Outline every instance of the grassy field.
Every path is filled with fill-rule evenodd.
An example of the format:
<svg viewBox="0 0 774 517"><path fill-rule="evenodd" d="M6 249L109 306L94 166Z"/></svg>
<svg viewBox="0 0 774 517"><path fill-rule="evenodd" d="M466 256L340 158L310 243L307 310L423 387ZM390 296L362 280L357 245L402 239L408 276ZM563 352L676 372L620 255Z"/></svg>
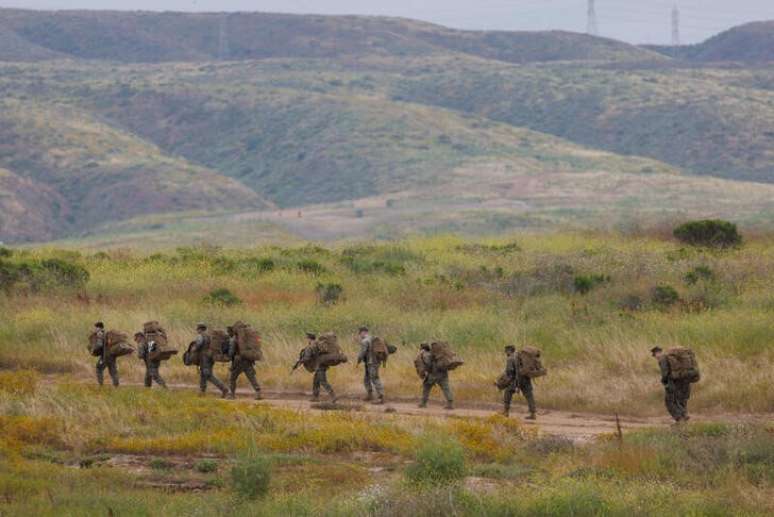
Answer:
<svg viewBox="0 0 774 517"><path fill-rule="evenodd" d="M765 515L774 510L774 428L769 424L736 424L733 414L774 412L772 366L774 243L769 235L750 236L741 248L722 251L689 250L668 239L591 234L530 235L479 242L448 236L382 243L340 244L326 249L310 243L230 249L201 246L150 253L122 248L102 252L43 249L18 249L1 260L39 270L53 258L84 267L90 278L82 287L54 286L51 279L4 284L0 310L0 513L12 515L570 515ZM130 384L141 382L143 370L135 356L118 359L125 387L98 389L85 342L92 323L100 318L110 327L132 332L151 318L161 320L180 349L192 339L197 320L220 328L239 318L253 323L264 335L266 362L258 364L258 377L268 391L308 392L312 376L301 371L288 375L307 330L336 330L352 360L355 354L354 330L363 323L400 347L383 372L388 398L418 396L420 388L412 363L418 342L435 338L449 340L467 362L451 376L460 405L496 403L500 395L491 384L503 368L503 344L535 344L543 349L549 375L535 384L539 408L643 416L664 415L657 367L647 351L653 344L693 346L702 365L703 379L695 388L690 410L724 420L728 424L693 424L680 429L644 430L578 444L500 416L447 418L350 411L308 412L246 402L196 397L195 390L151 391ZM350 363L332 369L330 379L341 395L361 396L361 372ZM197 373L176 358L161 367L167 382L196 384ZM344 294L337 304L321 304L315 291L319 284L341 284ZM213 304L207 295L219 288L229 289L240 301L234 305ZM679 293L673 304L654 296L654 288L670 285ZM226 377L226 365L218 365L218 375Z"/></svg>

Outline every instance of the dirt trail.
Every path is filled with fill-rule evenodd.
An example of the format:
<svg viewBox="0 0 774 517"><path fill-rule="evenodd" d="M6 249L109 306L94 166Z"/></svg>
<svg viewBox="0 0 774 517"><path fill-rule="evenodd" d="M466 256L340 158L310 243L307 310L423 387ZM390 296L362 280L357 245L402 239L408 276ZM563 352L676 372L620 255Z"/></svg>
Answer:
<svg viewBox="0 0 774 517"><path fill-rule="evenodd" d="M264 399L255 403L299 411L319 412L326 411L354 411L371 414L414 416L419 417L450 418L470 417L475 418L486 418L500 411L502 407L498 404L476 403L461 403L453 410L446 410L440 402L431 401L427 408L419 408L415 399L390 399L383 405L376 405L364 402L357 397L342 396L335 405L330 404L324 396L319 403L310 402L308 394L283 392L263 391ZM617 428L615 415L610 415L539 409L537 422L523 419L527 412L525 405L513 404L510 418L518 418L526 427L534 427L542 435L561 436L574 441L587 441L601 435L615 433ZM634 417L622 416L619 421L623 432L652 427L668 427L674 423L669 417ZM741 414L727 415L692 415L692 422L717 422L774 421L774 415L768 414L749 415ZM237 400L252 400L253 392L247 389L237 389ZM170 388L176 390L196 390L197 386L182 384L169 384ZM208 396L213 397L219 396L210 390ZM141 386L141 384L125 383L131 386Z"/></svg>

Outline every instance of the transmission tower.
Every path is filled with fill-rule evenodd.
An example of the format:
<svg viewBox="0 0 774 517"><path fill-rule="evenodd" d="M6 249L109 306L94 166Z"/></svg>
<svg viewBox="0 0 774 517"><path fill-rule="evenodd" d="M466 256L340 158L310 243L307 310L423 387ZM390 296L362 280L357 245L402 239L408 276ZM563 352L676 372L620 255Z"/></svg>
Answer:
<svg viewBox="0 0 774 517"><path fill-rule="evenodd" d="M224 14L220 19L219 34L219 44L218 55L219 59L227 59L230 53L228 38L228 20L227 15Z"/></svg>
<svg viewBox="0 0 774 517"><path fill-rule="evenodd" d="M680 14L677 2L675 2L672 9L671 18L672 33L671 40L672 46L680 46Z"/></svg>
<svg viewBox="0 0 774 517"><path fill-rule="evenodd" d="M595 0L588 0L587 17L587 32L589 35L598 36L598 27L596 11L595 6Z"/></svg>

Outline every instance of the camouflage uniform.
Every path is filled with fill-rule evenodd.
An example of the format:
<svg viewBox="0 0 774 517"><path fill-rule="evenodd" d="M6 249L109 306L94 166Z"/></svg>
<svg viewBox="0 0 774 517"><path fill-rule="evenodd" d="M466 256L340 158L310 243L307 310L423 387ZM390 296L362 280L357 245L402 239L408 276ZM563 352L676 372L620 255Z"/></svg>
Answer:
<svg viewBox="0 0 774 517"><path fill-rule="evenodd" d="M517 391L521 391L527 402L530 416L534 418L536 411L532 382L529 377L519 375L519 360L516 352L508 355L505 374L512 382L504 391L504 415L509 415L513 396Z"/></svg>
<svg viewBox="0 0 774 517"><path fill-rule="evenodd" d="M453 405L453 396L449 384L448 370L437 368L430 351L422 351L422 360L426 366L427 374L423 382L423 387L422 398L420 406L425 407L429 399L429 396L433 386L438 385L441 389L447 401L447 408L451 409Z"/></svg>
<svg viewBox="0 0 774 517"><path fill-rule="evenodd" d="M102 386L104 382L104 370L107 368L112 381L113 386L118 387L119 385L119 377L117 367L117 359L107 353L106 333L103 328L96 331L96 346L100 351L100 357L96 364L96 375L99 386Z"/></svg>
<svg viewBox="0 0 774 517"><path fill-rule="evenodd" d="M210 342L210 338L200 333L196 339L196 349L199 353L200 359L199 372L200 370L200 391L203 395L206 391L208 381L215 385L221 391L223 396L227 396L228 392L227 387L213 374L214 361L208 349Z"/></svg>
<svg viewBox="0 0 774 517"><path fill-rule="evenodd" d="M688 419L687 410L687 406L691 391L691 383L685 380L675 380L671 378L671 374L669 363L666 355L662 355L658 360L661 373L661 381L665 388L665 404L669 413L677 423Z"/></svg>
<svg viewBox="0 0 774 517"><path fill-rule="evenodd" d="M154 380L158 385L165 389L168 388L166 384L159 372L161 361L157 360L151 360L149 357L148 345L144 342L139 345L138 353L139 357L143 360L146 366L146 371L144 381L144 386L150 388Z"/></svg>
<svg viewBox="0 0 774 517"><path fill-rule="evenodd" d="M358 364L365 362L364 385L367 395L366 400L371 400L373 397L373 391L376 391L379 401L384 401L384 388L379 376L380 363L371 351L371 346L373 339L369 334L361 340L361 349L358 358Z"/></svg>
<svg viewBox="0 0 774 517"><path fill-rule="evenodd" d="M327 373L328 367L324 366L318 366L315 371L313 381L313 399L315 400L319 399L320 390L321 386L330 396L333 401L335 401L336 397L333 389L327 379Z"/></svg>
<svg viewBox="0 0 774 517"><path fill-rule="evenodd" d="M232 398L235 394L238 378L243 372L254 389L256 395L256 399L260 399L261 388L257 380L254 366L255 362L244 358L237 354L237 348L236 337L229 337L229 346L228 353L231 360L229 384Z"/></svg>

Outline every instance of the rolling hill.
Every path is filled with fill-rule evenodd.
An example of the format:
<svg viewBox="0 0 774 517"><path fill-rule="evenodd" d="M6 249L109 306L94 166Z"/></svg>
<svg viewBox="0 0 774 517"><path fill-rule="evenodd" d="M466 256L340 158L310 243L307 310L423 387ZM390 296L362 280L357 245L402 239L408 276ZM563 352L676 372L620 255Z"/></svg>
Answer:
<svg viewBox="0 0 774 517"><path fill-rule="evenodd" d="M13 42L0 55L3 60L14 61L38 60L59 56L81 59L96 59L123 62L143 62L233 60L277 58L344 58L368 55L406 56L429 55L452 51L485 58L517 63L540 61L575 60L658 60L659 54L618 41L565 32L519 32L463 31L411 20L379 17L294 15L259 13L206 13L202 14L92 11L68 11L46 12L0 9L0 41Z"/></svg>
<svg viewBox="0 0 774 517"><path fill-rule="evenodd" d="M659 52L667 56L694 62L742 62L754 64L762 64L774 61L774 21L764 21L751 23L736 27L718 34L699 44L678 47L664 46L646 46L646 48Z"/></svg>
<svg viewBox="0 0 774 517"><path fill-rule="evenodd" d="M676 214L738 214L757 226L771 220L770 183L774 183L774 70L756 65L694 65L622 43L570 33L515 33L460 31L403 19L274 15L83 12L0 11L0 240L20 242L142 227L157 214L191 212L266 213L289 207L320 215L323 222L342 209L342 232L321 224L306 225L280 218L267 223L307 233L312 228L324 235L346 236L359 206L401 207L375 219L367 215L354 223L362 234L365 224L378 225L377 235L390 235L394 228L445 228L464 231L496 231L516 225L591 224L608 212L623 221L656 216L664 209ZM202 234L190 225L203 219L196 214L185 226L192 236Z"/></svg>

